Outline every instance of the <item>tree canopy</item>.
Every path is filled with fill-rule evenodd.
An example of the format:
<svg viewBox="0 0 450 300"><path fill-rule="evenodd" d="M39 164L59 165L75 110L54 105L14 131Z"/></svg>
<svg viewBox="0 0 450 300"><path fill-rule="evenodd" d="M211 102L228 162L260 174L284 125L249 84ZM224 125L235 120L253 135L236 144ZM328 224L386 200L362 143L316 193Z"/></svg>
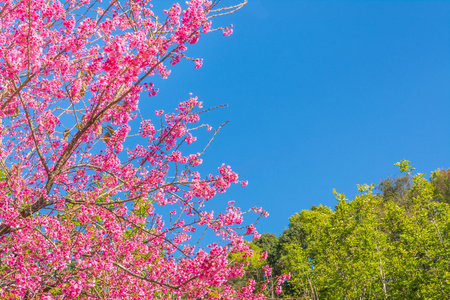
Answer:
<svg viewBox="0 0 450 300"><path fill-rule="evenodd" d="M418 173L412 176L408 161L403 161L402 170L407 174L401 177L382 180L375 190L375 185L358 185L359 194L351 202L345 195L335 192L337 203L334 209L322 205L294 214L289 220L289 226L278 239L276 248L269 240L276 243L276 237L270 234L264 234L260 245L271 245L264 249L275 255L268 261L270 266L279 272L289 272L292 278L285 283L284 297L304 297L308 299L450 299L450 209L449 200L450 178L448 170L435 170L428 180L424 174Z"/></svg>

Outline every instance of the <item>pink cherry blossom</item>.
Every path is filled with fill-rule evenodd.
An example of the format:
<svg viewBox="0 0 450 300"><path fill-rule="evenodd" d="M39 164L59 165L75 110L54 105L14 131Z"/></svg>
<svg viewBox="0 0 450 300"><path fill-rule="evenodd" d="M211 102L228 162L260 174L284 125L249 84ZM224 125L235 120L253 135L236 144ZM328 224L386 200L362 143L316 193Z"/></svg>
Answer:
<svg viewBox="0 0 450 300"><path fill-rule="evenodd" d="M244 213L230 201L225 212L213 213L205 203L234 185L247 185L231 167L224 164L211 174L200 174L196 167L203 162L202 153L193 150L191 145L197 143L196 129L212 127L200 123L201 101L190 94L172 113L157 109L154 116L139 110L139 103L157 95L158 90L150 79L153 75L168 78L175 64L193 61L184 53L207 33L222 29L229 36L231 28L212 27L216 17L232 13L246 3L224 7L219 6L221 1L192 0L183 5L168 5L163 17L156 17L149 0L98 2L86 0L64 2L36 0L0 0L0 108L0 298L5 299L114 299L209 298L213 294L222 299L263 299L264 295L255 289L255 282L251 281L243 288L233 288L230 279L245 274L244 265L228 260L230 253L242 252L247 258L253 253L244 237L246 233L258 237L254 224L244 223ZM205 231L217 237L206 246L199 242ZM262 209L252 208L257 217L267 214ZM194 68L199 68L204 60L194 58Z"/></svg>

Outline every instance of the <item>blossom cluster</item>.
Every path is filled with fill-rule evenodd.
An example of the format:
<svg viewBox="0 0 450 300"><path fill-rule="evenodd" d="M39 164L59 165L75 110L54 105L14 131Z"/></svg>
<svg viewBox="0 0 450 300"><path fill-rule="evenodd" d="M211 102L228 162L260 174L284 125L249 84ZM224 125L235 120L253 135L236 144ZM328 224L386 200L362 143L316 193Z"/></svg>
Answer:
<svg viewBox="0 0 450 300"><path fill-rule="evenodd" d="M88 0L55 1L33 0L0 0L0 297L6 299L72 299L77 297L95 299L136 299L185 298L262 299L251 281L242 289L234 289L229 280L244 273L243 267L228 260L229 253L239 252L252 253L244 239L245 234L258 235L253 225L242 225L244 213L230 203L225 213L216 214L205 209L205 202L236 184L247 185L229 166L221 165L216 174L201 175L195 168L202 163L201 153L191 153L188 146L196 141L193 129L199 126L202 103L192 96L180 104L174 113L157 112L153 117L139 112L139 101L143 92L155 97L158 91L149 79L155 74L165 78L171 73L167 66L179 62L190 45L196 44L201 35L213 31L212 18L232 12L243 6L219 7L220 1L191 0L184 9L177 3L165 11L166 18L164 22L154 14L149 0L99 2ZM199 246L199 232L207 230L220 237L220 241L203 248ZM194 59L196 69L202 65L202 59ZM252 208L257 214L266 215L260 208ZM165 207L170 207L170 214L164 215Z"/></svg>

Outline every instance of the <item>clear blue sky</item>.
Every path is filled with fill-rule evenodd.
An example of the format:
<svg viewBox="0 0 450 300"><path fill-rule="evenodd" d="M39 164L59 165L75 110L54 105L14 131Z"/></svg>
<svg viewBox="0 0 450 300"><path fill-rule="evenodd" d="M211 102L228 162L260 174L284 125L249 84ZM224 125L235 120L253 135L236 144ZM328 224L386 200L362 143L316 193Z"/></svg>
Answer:
<svg viewBox="0 0 450 300"><path fill-rule="evenodd" d="M334 207L333 187L351 198L357 193L356 184L376 183L385 178L399 175L394 163L404 159L409 159L417 170L428 174L436 168L450 168L450 1L317 1L249 0L248 4L239 12L216 21L216 25L234 24L234 34L227 38L218 33L209 34L189 51L190 55L204 58L204 66L198 70L193 70L193 63L183 62L172 69L172 75L166 80L156 80L161 93L144 105L152 110L159 108L169 110L193 93L208 106L230 104L228 108L202 116L202 120L216 127L227 120L232 120L216 138L204 157L202 169L216 171L222 162L228 164L244 178L250 181L247 188L236 187L210 204L218 210L223 208L228 200L234 200L244 209L257 204L270 212L270 216L259 223L257 227L260 233L271 232L279 235L288 226L288 218L293 214L318 203ZM206 136L198 142L199 149L206 140Z"/></svg>

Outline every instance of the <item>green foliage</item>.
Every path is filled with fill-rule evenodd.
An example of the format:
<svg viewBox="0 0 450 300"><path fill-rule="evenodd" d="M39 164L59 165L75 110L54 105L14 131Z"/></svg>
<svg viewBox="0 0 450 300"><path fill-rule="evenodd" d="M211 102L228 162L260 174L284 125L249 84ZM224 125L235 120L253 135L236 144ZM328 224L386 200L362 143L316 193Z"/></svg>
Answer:
<svg viewBox="0 0 450 300"><path fill-rule="evenodd" d="M412 168L410 161L406 160L402 160L401 162L398 162L393 165L395 165L399 166L401 172L403 173L407 173L409 175L416 168Z"/></svg>
<svg viewBox="0 0 450 300"><path fill-rule="evenodd" d="M264 233L266 234L262 234L260 238L252 242L264 252L267 252L267 262L271 265L273 265L277 259L277 248L279 243L278 239L274 234L270 233Z"/></svg>
<svg viewBox="0 0 450 300"><path fill-rule="evenodd" d="M408 161L403 161L397 164L408 175L399 178L383 180L378 186L379 193L373 192L374 185L359 185L358 190L362 193L350 201L344 195L335 192L337 204L334 210L322 205L294 214L289 221L289 226L278 239L278 243L275 248L276 237L269 234L259 243L269 249L277 248L269 262L271 268L281 268L278 272L290 272L292 277L285 285L284 297L305 297L309 299L450 299L450 171L436 170L428 180L423 174L410 175L413 169Z"/></svg>
<svg viewBox="0 0 450 300"><path fill-rule="evenodd" d="M265 251L256 245L255 242L250 242L249 246L253 251L253 255L250 257L243 255L245 254L240 252L229 254L229 260L236 263L240 263L245 265L244 269L245 273L244 276L240 277L233 278L231 281L234 286L245 286L249 279L254 279L260 286L264 278L264 272L262 269L262 267L267 265L267 260L262 258L263 254Z"/></svg>
<svg viewBox="0 0 450 300"><path fill-rule="evenodd" d="M450 169L448 170L442 170L438 169L438 170L432 173L430 179L433 184L435 188L435 197L438 201L443 202L450 204Z"/></svg>
<svg viewBox="0 0 450 300"><path fill-rule="evenodd" d="M275 253L278 242L278 239L274 234L270 233L264 233L266 234L262 234L260 238L252 242L254 243L254 244L264 251L268 252L268 256Z"/></svg>

